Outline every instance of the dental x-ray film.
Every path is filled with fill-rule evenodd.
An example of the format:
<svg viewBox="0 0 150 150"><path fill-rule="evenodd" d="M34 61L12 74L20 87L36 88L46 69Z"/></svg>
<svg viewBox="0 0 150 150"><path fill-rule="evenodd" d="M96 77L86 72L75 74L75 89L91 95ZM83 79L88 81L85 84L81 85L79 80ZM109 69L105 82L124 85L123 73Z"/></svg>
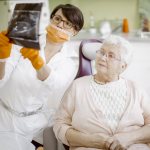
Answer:
<svg viewBox="0 0 150 150"><path fill-rule="evenodd" d="M39 38L39 30L40 16L42 7L42 3L22 3L20 4L16 4L13 14L8 26L8 32L7 36L11 39L14 44L20 45L24 47L31 48L40 49Z"/></svg>

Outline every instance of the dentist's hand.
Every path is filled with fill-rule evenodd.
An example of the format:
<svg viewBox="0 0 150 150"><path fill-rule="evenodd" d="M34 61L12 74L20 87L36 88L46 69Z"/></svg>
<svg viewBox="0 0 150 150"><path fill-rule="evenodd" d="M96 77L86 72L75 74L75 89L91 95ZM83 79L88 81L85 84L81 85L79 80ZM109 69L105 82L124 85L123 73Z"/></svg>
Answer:
<svg viewBox="0 0 150 150"><path fill-rule="evenodd" d="M31 62L33 67L37 70L41 69L43 67L44 63L44 62L43 58L39 55L39 51L31 48L22 48L20 51L22 55L25 59L28 58Z"/></svg>
<svg viewBox="0 0 150 150"><path fill-rule="evenodd" d="M0 59L5 59L9 57L11 52L12 44L11 42L10 44L10 41L8 37L6 36L7 32L8 31L4 31L0 32Z"/></svg>

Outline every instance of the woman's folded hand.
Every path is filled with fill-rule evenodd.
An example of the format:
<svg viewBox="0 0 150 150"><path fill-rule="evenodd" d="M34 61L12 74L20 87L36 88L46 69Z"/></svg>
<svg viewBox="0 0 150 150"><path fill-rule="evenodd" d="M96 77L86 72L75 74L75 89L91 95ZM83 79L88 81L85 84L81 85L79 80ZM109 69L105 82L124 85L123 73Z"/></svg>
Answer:
<svg viewBox="0 0 150 150"><path fill-rule="evenodd" d="M113 141L113 139L110 135L103 133L95 133L97 134L93 134L92 137L92 143L94 144L94 148L102 149L106 149L110 146Z"/></svg>

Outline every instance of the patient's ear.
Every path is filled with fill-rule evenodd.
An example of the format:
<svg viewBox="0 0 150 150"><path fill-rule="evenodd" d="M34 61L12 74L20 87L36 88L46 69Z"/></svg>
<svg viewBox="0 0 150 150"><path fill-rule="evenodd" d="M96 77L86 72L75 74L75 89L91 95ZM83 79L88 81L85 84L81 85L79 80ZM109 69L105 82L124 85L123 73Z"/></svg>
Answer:
<svg viewBox="0 0 150 150"><path fill-rule="evenodd" d="M121 74L124 70L125 72L126 67L127 69L127 64L124 62L122 62L121 67Z"/></svg>

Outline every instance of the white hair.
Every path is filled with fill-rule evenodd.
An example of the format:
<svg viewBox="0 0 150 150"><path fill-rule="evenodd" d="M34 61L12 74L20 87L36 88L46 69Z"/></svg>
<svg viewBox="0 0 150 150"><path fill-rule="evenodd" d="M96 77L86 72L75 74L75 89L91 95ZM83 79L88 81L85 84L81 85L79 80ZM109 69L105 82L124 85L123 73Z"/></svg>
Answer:
<svg viewBox="0 0 150 150"><path fill-rule="evenodd" d="M132 59L133 52L133 48L129 41L128 41L125 39L119 36L115 35L111 35L105 39L102 46L105 45L109 45L115 48L119 48L120 50L121 56L121 60L125 61L125 62L127 65L130 64L130 63Z"/></svg>

